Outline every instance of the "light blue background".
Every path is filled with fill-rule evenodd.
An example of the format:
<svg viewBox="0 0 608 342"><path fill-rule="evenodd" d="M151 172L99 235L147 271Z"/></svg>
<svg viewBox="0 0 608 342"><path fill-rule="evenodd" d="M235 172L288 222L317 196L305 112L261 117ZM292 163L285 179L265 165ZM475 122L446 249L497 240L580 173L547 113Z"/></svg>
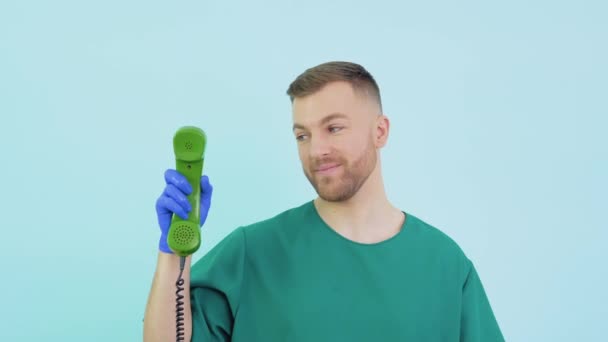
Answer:
<svg viewBox="0 0 608 342"><path fill-rule="evenodd" d="M334 59L362 63L378 80L391 127L388 145L382 152L386 188L393 203L441 229L457 241L477 267L503 332L508 341L602 341L608 315L607 226L603 216L607 210L608 19L605 1L412 2L362 1L266 1L262 2L156 1L4 1L0 6L0 76L1 220L0 341L141 341L143 313L155 265L158 234L154 203L164 186L163 171L174 166L171 142L173 132L182 125L196 125L205 129L209 138L205 169L215 188L211 212L204 230L204 244L195 256L196 260L236 226L260 220L312 199L315 194L301 170L291 129L290 105L284 90L305 68Z"/></svg>

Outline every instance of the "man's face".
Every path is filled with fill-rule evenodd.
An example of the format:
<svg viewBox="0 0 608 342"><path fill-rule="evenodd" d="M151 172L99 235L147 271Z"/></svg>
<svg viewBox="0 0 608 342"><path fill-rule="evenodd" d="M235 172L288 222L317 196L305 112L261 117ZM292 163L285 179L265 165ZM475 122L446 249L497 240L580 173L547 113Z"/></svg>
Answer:
<svg viewBox="0 0 608 342"><path fill-rule="evenodd" d="M297 141L299 155L305 175L322 199L334 202L347 200L353 196L364 183L376 166L377 156L376 144L374 142L375 124L380 112L378 104L370 97L354 91L350 84L343 82L333 82L328 84L318 92L302 98L296 98L293 103L294 135Z"/></svg>

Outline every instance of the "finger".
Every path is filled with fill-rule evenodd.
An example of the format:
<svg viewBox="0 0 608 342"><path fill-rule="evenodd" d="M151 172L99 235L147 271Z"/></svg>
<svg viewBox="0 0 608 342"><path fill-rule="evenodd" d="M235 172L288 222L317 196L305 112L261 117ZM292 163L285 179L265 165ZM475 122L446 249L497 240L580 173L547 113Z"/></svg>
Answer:
<svg viewBox="0 0 608 342"><path fill-rule="evenodd" d="M172 169L167 169L164 175L167 184L172 184L183 192L188 195L192 192L192 188L185 176L176 170Z"/></svg>
<svg viewBox="0 0 608 342"><path fill-rule="evenodd" d="M210 193L208 194L202 195L200 201L200 207L201 213L209 210L211 201L211 195Z"/></svg>
<svg viewBox="0 0 608 342"><path fill-rule="evenodd" d="M167 196L161 196L158 201L158 205L160 210L165 212L169 212L177 214L179 217L185 220L188 218L188 215L184 208L183 208L173 199Z"/></svg>
<svg viewBox="0 0 608 342"><path fill-rule="evenodd" d="M180 190L175 186L172 184L168 184L165 188L163 195L167 196L171 198L177 202L182 208L188 212L191 211L191 205L186 195Z"/></svg>

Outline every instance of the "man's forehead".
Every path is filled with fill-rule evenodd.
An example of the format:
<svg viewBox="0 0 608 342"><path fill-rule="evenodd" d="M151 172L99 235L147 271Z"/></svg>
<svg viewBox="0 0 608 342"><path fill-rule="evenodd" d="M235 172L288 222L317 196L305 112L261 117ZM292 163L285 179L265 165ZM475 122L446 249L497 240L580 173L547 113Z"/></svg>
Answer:
<svg viewBox="0 0 608 342"><path fill-rule="evenodd" d="M294 129L298 127L310 127L323 124L334 119L343 119L352 121L365 120L365 114L368 112L380 113L374 100L370 98L369 94L364 94L354 89L350 83L343 81L336 81L329 83L315 93L302 97L295 97L292 104L292 118L294 125Z"/></svg>
<svg viewBox="0 0 608 342"><path fill-rule="evenodd" d="M329 122L333 120L341 119L346 120L350 120L350 116L344 113L340 112L333 112L319 118L316 122L309 120L298 120L294 117L293 129L304 129L308 126L315 125L322 125Z"/></svg>

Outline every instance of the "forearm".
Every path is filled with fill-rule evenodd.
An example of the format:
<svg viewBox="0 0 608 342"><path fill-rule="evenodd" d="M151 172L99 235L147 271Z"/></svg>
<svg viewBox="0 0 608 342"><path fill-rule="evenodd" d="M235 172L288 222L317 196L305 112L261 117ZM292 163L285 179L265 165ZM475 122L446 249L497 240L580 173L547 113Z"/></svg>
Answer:
<svg viewBox="0 0 608 342"><path fill-rule="evenodd" d="M177 289L176 284L179 274L179 262L180 258L176 255L159 252L157 262L157 266L149 295L145 313L144 326L144 342L160 341L165 342L172 341L176 341L177 332L176 327L176 293ZM190 277L191 255L186 260L182 277L184 280L183 290L179 293L183 296L182 302L183 314L183 325L184 341L191 341L192 326L190 298Z"/></svg>

